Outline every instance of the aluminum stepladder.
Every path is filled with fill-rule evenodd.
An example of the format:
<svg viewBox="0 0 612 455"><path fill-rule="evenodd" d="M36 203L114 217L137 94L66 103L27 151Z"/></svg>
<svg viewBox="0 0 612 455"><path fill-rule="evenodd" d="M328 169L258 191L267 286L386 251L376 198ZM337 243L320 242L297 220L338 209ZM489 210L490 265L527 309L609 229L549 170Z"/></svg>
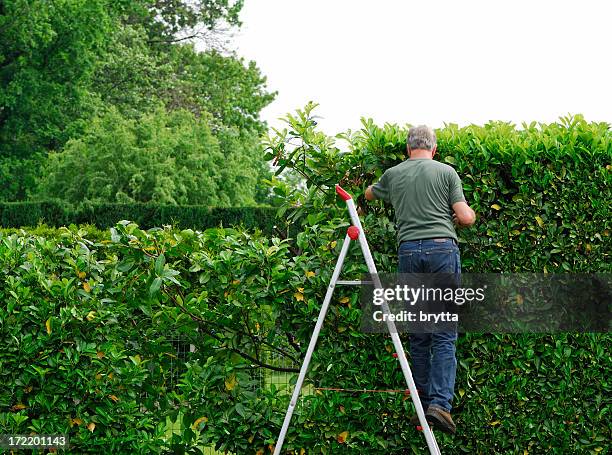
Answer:
<svg viewBox="0 0 612 455"><path fill-rule="evenodd" d="M361 285L362 281L344 281L339 278L348 249L352 240L358 240L370 275L376 288L382 287L357 211L352 196L336 184L336 193L346 202L352 224L348 229L329 285L301 368L274 451L274 455L280 455L284 441L306 374L307 370L336 285ZM397 332L394 322L386 318L390 335L420 423L431 455L441 455L434 435L426 419L425 415L400 338ZM385 313L389 313L388 305L384 302L382 306Z"/></svg>

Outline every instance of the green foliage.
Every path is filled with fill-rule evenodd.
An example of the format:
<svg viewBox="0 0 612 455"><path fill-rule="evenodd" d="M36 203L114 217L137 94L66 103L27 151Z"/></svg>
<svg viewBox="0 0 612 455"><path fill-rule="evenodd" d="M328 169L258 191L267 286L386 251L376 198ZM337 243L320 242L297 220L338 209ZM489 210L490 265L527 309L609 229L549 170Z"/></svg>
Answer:
<svg viewBox="0 0 612 455"><path fill-rule="evenodd" d="M101 229L107 229L123 219L132 219L145 229L170 224L184 228L204 229L222 226L228 227L241 225L249 229L258 229L268 234L273 234L277 227L281 232L287 229L285 222L276 217L276 209L267 207L223 208L214 208L203 206L175 206L152 204L83 204L76 208L72 208L61 202L55 201L46 201L42 202L30 202L0 203L0 227L18 229L22 227L36 226L40 223L56 228L73 224L87 224L94 225Z"/></svg>
<svg viewBox="0 0 612 455"><path fill-rule="evenodd" d="M99 251L100 245L82 238L80 233L66 230L60 240L14 235L2 238L0 245L0 260L3 264L0 317L0 330L4 352L1 359L3 388L0 394L0 427L7 432L18 431L44 433L70 432L72 449L77 453L159 453L165 427L151 410L157 406L153 399L164 389L174 348L164 334L138 330L140 311L133 304L146 305L145 301L123 298L111 271L119 265ZM106 260L110 260L113 266L105 267ZM7 272L6 266L19 270Z"/></svg>
<svg viewBox="0 0 612 455"><path fill-rule="evenodd" d="M200 453L197 445L209 445L238 454L267 450L277 437L290 396L275 387L261 388L258 373L261 369L278 370L281 363L295 373L305 352L340 246L335 240L346 230L346 220L312 220L294 242L231 229L213 229L203 232L165 228L146 231L127 221L117 224L104 239L91 241L84 230L63 228L51 238L23 233L0 235L0 382L0 433L68 433L75 452L152 453ZM461 431L455 436L438 436L445 453L598 453L609 438L608 411L610 334L505 335L462 334L458 346L459 363L454 414ZM288 451L312 453L424 453L424 437L407 423L413 407L401 394L343 394L310 392L297 409L287 440ZM307 387L405 388L389 338L360 332L359 291L353 288L337 289L312 362ZM365 270L357 249L350 250L344 276L358 276ZM374 253L382 271L394 271L397 258L392 250ZM196 349L178 359L171 339L175 336ZM392 226L382 222L368 226L371 239L379 240ZM167 418L181 427L170 437L163 429ZM284 362L271 362L271 352Z"/></svg>
<svg viewBox="0 0 612 455"><path fill-rule="evenodd" d="M196 113L203 111L210 112L218 123L246 130L255 131L260 134L265 131L265 124L259 120L259 112L275 98L276 92L268 93L265 86L266 80L253 61L245 63L243 59L232 56L224 56L214 51L204 52L196 52L193 46L175 46L168 55L170 63L174 69L173 73L178 77L180 81L169 84L162 96L170 108L184 108Z"/></svg>
<svg viewBox="0 0 612 455"><path fill-rule="evenodd" d="M147 0L111 2L106 0L78 1L74 0L48 1L11 0L0 4L0 28L3 32L0 50L0 177L11 183L0 188L0 200L24 200L50 189L64 199L66 185L51 183L44 167L47 153L51 154L49 166L59 166L55 152L61 152L71 167L92 139L92 124L100 126L116 109L127 121L148 124L155 115L164 123L158 108L161 104L170 112L188 110L208 129L202 140L208 158L198 161L191 173L173 169L166 175L154 175L151 159L175 159L183 169L195 155L181 152L172 157L154 145L144 159L148 166L141 172L112 169L111 163L96 161L98 173L109 174L102 177L103 188L88 188L87 198L108 202L153 200L184 204L210 201L217 205L248 205L267 201L268 193L257 183L270 175L262 159L258 139L266 126L259 118L259 111L273 100L275 94L266 92L265 79L253 62L245 62L233 54L221 55L215 50L216 33L239 24L238 15L243 2L224 0L186 1L154 1ZM126 174L137 179L129 183L139 195L122 188L115 179ZM73 187L68 201L74 203L83 187ZM196 52L194 42L209 44L207 52ZM116 129L132 129L120 118ZM220 185L228 190L217 194L209 192ZM198 179L205 182L194 190L192 183ZM141 176L146 184L153 188L139 188ZM157 163L162 172L172 164ZM43 176L43 190L35 188ZM90 156L97 150L87 150L83 155ZM179 163L181 156L188 162Z"/></svg>
<svg viewBox="0 0 612 455"><path fill-rule="evenodd" d="M253 205L258 170L249 154L254 148L244 150L239 132L226 129L218 132L216 137L211 133L205 118L197 118L185 111L167 112L162 108L137 120L125 119L114 109L92 123L81 138L69 141L62 152L50 154L48 165L40 182L37 195L39 199L56 198L75 204L82 201L95 203L108 202L124 203L143 202L154 202L158 204L228 206Z"/></svg>
<svg viewBox="0 0 612 455"><path fill-rule="evenodd" d="M146 30L136 24L115 27L109 35L108 40L108 49L97 65L92 77L91 88L101 100L105 106L111 105L118 109L121 114L129 118L138 118L143 114L155 109L170 88L176 85L174 70L171 64L166 61L162 61L162 55L152 50L147 41Z"/></svg>
<svg viewBox="0 0 612 455"><path fill-rule="evenodd" d="M150 110L155 101L162 103L170 110L185 109L197 115L211 113L215 124L238 128L242 131L264 132L266 126L259 118L259 112L274 99L276 93L268 93L265 86L266 80L253 62L247 62L233 55L222 55L216 51L197 52L192 44L176 45L162 50L151 47L146 38L146 30L135 25L116 29L110 38L109 49L98 65L92 83L92 87L105 104L115 105L126 117L137 117Z"/></svg>
<svg viewBox="0 0 612 455"><path fill-rule="evenodd" d="M90 240L94 241L109 240L110 236L109 230L102 230L95 226L90 224L84 224L78 225L72 224L58 228L44 223L40 223L34 227L0 227L0 232L5 237L15 234L22 236L34 236L43 237L47 239L61 238L68 231L73 232Z"/></svg>
<svg viewBox="0 0 612 455"><path fill-rule="evenodd" d="M42 222L52 226L59 226L66 224L67 216L64 204L53 201L47 201L43 202L28 202L6 203L0 203L0 225L5 228L17 228L30 226L34 226Z"/></svg>
<svg viewBox="0 0 612 455"><path fill-rule="evenodd" d="M5 387L0 391L0 429L4 432L68 432L75 452L156 453L172 447L173 453L200 453L195 444L199 432L202 440L217 435L227 402L240 398L235 411L238 417L256 394L261 412L269 414L264 390L248 391L247 383L255 384L244 356L260 356L256 338L235 344L244 334L231 333L230 314L220 317L217 306L234 290L242 289L233 305L236 318L240 313L254 330L256 321L269 328L272 315L267 306L257 309L256 297L265 298L275 292L265 279L251 279L258 271L293 274L286 266L287 243L229 230L199 232L156 229L146 232L126 221L111 229L110 240L90 241L83 230L65 229L51 239L22 233L5 236L0 233L0 301L0 338L3 348L0 376ZM185 359L177 359L171 340L173 335L198 348ZM163 431L166 418L176 422L180 414L183 431L169 439ZM217 325L198 322L198 313L229 327L217 334ZM249 278L248 290L233 277L231 273ZM203 390L190 388L205 379L208 392L203 398ZM214 432L202 429L207 421L216 422ZM229 443L233 448L249 446L245 440ZM267 420L252 421L265 430ZM241 328L242 319L236 319L235 327Z"/></svg>
<svg viewBox="0 0 612 455"><path fill-rule="evenodd" d="M100 94L104 97L109 80L117 82L114 92L127 86L134 92L141 93L150 87L142 88L136 83L146 79L153 86L161 84L156 79L170 80L169 73L162 77L163 70L153 66L162 51L152 43L170 41L185 30L201 27L209 31L220 27L222 22L231 25L239 25L238 14L242 6L242 1L212 0L189 2L140 0L135 2L109 2L105 0L78 1L74 0L43 1L9 0L3 2L0 11L0 26L3 32L0 53L0 143L4 145L2 152L25 156L42 149L54 149L62 144L79 129L75 124L93 114L97 106L95 95ZM100 74L109 69L115 69L105 74L106 83L98 85ZM123 100L128 102L133 95L128 90ZM192 51L190 56L197 60L197 54ZM213 83L208 74L205 83ZM91 80L97 70L98 80ZM146 68L157 77L152 79ZM249 97L249 93L241 92L241 96Z"/></svg>
<svg viewBox="0 0 612 455"><path fill-rule="evenodd" d="M580 116L563 118L558 124L524 124L520 130L508 123L493 122L481 127L473 125L462 128L452 124L436 131L438 139L438 159L455 167L462 179L466 198L478 215L474 228L459 231L464 270L474 272L565 271L610 270L612 218L612 131L607 123L588 123ZM382 128L365 119L361 131L337 135L349 143L349 152L341 152L335 140L316 130L315 104L310 104L303 110L286 118L289 128L278 131L266 140L267 151L266 158L278 166L277 174L289 169L303 177L305 185L297 188L286 197L286 207L301 205L296 215L316 212L321 207L334 206L337 200L333 186L338 183L350 191L367 214L364 224L369 225L377 218L393 219L392 208L379 202L367 204L363 196L366 186L376 182L384 170L405 159L407 129L387 124ZM392 230L374 249L385 250L395 245Z"/></svg>
<svg viewBox="0 0 612 455"><path fill-rule="evenodd" d="M23 158L12 156L1 157L0 152L0 180L3 184L0 188L0 201L5 200L26 200L30 195L31 189L35 187L39 175L38 170L45 161L46 157L41 152L29 158Z"/></svg>
<svg viewBox="0 0 612 455"><path fill-rule="evenodd" d="M93 0L85 2L78 0L41 1L9 0L3 1L0 11L0 27L2 31L2 44L0 50L0 157L9 155L27 158L33 154L62 144L78 127L75 123L94 108L94 101L86 86L95 64L101 54L112 19L104 0Z"/></svg>

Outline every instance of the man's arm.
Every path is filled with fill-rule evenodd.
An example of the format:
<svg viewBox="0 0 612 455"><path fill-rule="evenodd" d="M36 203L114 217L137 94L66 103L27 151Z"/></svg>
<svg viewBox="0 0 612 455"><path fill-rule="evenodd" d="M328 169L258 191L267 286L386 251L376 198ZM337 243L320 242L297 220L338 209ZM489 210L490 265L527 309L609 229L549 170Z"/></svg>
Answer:
<svg viewBox="0 0 612 455"><path fill-rule="evenodd" d="M474 224L476 218L474 210L464 201L453 203L452 208L454 212L453 217L453 221L457 226L462 227L468 227Z"/></svg>
<svg viewBox="0 0 612 455"><path fill-rule="evenodd" d="M474 210L469 207L464 196L461 181L456 171L452 169L450 174L449 189L449 205L452 207L453 213L452 219L454 224L458 227L468 227L474 224L476 216Z"/></svg>
<svg viewBox="0 0 612 455"><path fill-rule="evenodd" d="M365 197L367 201L371 201L381 199L385 201L390 202L389 198L390 190L389 174L386 170L378 181L372 185L367 187L365 193Z"/></svg>

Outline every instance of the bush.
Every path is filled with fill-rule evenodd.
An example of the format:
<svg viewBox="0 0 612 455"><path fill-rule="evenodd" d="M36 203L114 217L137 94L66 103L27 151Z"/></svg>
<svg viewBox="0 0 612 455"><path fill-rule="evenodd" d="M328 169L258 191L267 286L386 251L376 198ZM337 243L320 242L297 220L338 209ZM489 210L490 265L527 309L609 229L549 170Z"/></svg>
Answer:
<svg viewBox="0 0 612 455"><path fill-rule="evenodd" d="M270 360L272 352L295 373L303 357L349 221L343 203L337 204L332 184L342 183L368 211L363 221L380 272L394 272L397 262L392 212L380 203L365 207L362 192L385 168L402 159L404 129L389 125L381 129L366 121L363 130L350 136L350 153L342 153L329 138L315 130L309 109L290 119L291 129L270 141L270 159L307 177L304 190L286 194L285 218L296 221L296 237L284 240L238 229L174 230L168 227L146 231L127 221L112 227L109 241L91 242L77 232L66 232L59 242L20 234L0 238L0 343L5 347L0 362L0 381L8 386L0 391L0 433L68 431L77 451L102 449L130 453L197 453L197 442L235 453L265 453L276 440L290 396L275 388L258 387L257 370L284 370ZM475 227L461 233L463 268L473 272L555 271L610 272L611 141L609 127L575 118L551 125L526 125L522 131L504 123L438 130L441 159L455 165L464 180L468 200L480 216ZM467 334L459 336L455 415L460 431L456 436L439 435L444 453L600 453L609 439L609 353L612 347L610 334ZM407 423L413 407L401 394L336 394L323 392L306 394L293 421L284 447L294 453L424 453L426 441ZM311 364L307 386L352 388L405 388L389 338L360 332L359 289L338 287ZM348 255L343 276L356 277L366 270L356 247ZM183 342L196 346L184 359L175 359L168 334L179 333ZM162 431L166 418L180 423L181 431L169 438ZM171 360L177 365L178 382L168 377ZM288 140L302 145L291 149Z"/></svg>
<svg viewBox="0 0 612 455"><path fill-rule="evenodd" d="M60 226L66 223L67 218L66 214L66 210L63 204L52 201L44 202L0 202L0 225L6 228L15 228L25 226L34 226L42 221L52 226Z"/></svg>
<svg viewBox="0 0 612 455"><path fill-rule="evenodd" d="M286 224L276 216L277 209L266 207L223 208L200 206L184 206L145 204L82 204L77 208L73 208L59 201L46 201L42 202L0 202L0 226L8 228L35 226L41 222L49 226L59 227L71 224L91 224L103 229L111 228L119 221L125 219L133 220L145 229L168 224L201 230L212 227L242 225L247 228L260 229L269 234L275 232L275 226L286 230Z"/></svg>
<svg viewBox="0 0 612 455"><path fill-rule="evenodd" d="M126 220L110 230L110 239L93 242L74 229L63 229L51 239L22 234L0 235L0 342L3 347L0 368L0 433L68 433L77 453L197 453L200 443L236 453L257 453L276 441L289 398L282 390L260 387L259 370L282 371L270 358L270 351L286 362L286 370L295 372L301 362L341 245L334 240L347 228L346 220L331 220L307 226L294 243L234 229L213 229L202 232L167 228L144 231ZM456 437L438 436L445 453L572 452L596 451L603 447L609 430L604 396L609 394L607 354L612 346L609 334L489 335L471 333L460 337L458 348L459 364L455 402L460 433ZM311 453L402 453L425 450L424 438L407 423L413 407L401 394L337 394L326 392L305 394L286 441L286 449ZM389 338L360 332L359 291L350 287L337 290L312 361L307 386L357 388L405 388ZM358 276L365 269L356 247L348 256L344 276ZM386 272L394 269L394 253L376 252L376 260ZM177 358L175 337L196 350ZM171 438L165 431L166 418L181 427ZM372 224L374 241L385 227Z"/></svg>
<svg viewBox="0 0 612 455"><path fill-rule="evenodd" d="M567 272L610 270L612 218L612 131L607 123L588 123L580 116L562 118L560 123L544 124L524 124L520 131L509 123L495 122L482 126L458 127L452 124L436 131L438 139L438 159L455 167L462 179L466 198L477 214L476 227L459 232L464 270L472 272ZM337 146L335 140L316 130L313 111L316 106L311 104L294 116L287 116L288 128L267 139L267 158L278 165L277 174L291 168L305 177L304 190L298 188L287 197L288 205L302 204L301 213L315 214L320 207L337 206L334 184L341 183L356 199L358 204L375 217L393 218L391 207L382 203L366 204L363 195L366 187L376 181L384 171L405 158L407 128L386 124L382 129L369 120L363 120L363 129L350 135L339 135L349 142L349 153L342 152ZM389 229L381 242L374 245L376 251L395 249L394 231ZM371 218L366 218L366 225L371 225Z"/></svg>

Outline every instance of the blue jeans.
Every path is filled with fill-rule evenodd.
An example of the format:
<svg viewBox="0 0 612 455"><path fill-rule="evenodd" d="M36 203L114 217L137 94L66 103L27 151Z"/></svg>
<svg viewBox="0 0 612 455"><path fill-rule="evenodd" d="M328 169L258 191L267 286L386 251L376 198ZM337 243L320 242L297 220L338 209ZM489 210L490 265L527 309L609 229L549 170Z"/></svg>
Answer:
<svg viewBox="0 0 612 455"><path fill-rule="evenodd" d="M450 412L454 391L457 363L455 354L456 350L457 331L433 333L416 333L409 335L410 351L413 367L413 376L425 411L431 403ZM403 242L399 248L399 273L461 273L459 249L453 240L429 239Z"/></svg>

